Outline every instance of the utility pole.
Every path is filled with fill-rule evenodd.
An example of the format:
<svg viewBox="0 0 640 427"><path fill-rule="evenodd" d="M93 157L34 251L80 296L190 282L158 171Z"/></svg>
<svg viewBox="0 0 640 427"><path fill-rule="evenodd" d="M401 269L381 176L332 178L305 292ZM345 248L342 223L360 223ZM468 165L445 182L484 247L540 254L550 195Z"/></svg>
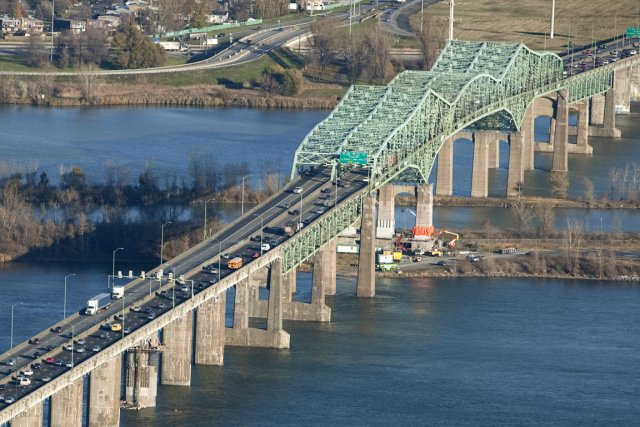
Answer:
<svg viewBox="0 0 640 427"><path fill-rule="evenodd" d="M51 45L50 58L50 62L53 62L54 41L54 16L55 4L55 0L52 0L52 9L51 30Z"/></svg>
<svg viewBox="0 0 640 427"><path fill-rule="evenodd" d="M554 32L555 22L554 24L555 18L555 0L552 0L552 7L551 18L551 22L550 39L553 39L554 37Z"/></svg>
<svg viewBox="0 0 640 427"><path fill-rule="evenodd" d="M449 22L449 40L453 40L453 30L454 14L455 0L450 0Z"/></svg>

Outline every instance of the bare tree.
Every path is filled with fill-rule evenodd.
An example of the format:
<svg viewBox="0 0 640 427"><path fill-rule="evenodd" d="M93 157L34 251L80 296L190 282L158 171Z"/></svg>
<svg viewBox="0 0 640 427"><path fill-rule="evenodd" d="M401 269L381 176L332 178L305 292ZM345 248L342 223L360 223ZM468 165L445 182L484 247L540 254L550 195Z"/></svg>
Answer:
<svg viewBox="0 0 640 427"><path fill-rule="evenodd" d="M530 207L523 204L519 203L512 208L513 215L516 228L522 232L527 233L531 231L534 215L534 211Z"/></svg>
<svg viewBox="0 0 640 427"><path fill-rule="evenodd" d="M583 239L583 230L582 223L574 219L567 219L567 229L565 232L565 257L567 264L567 273L574 273L578 266L578 262L580 254L580 249Z"/></svg>
<svg viewBox="0 0 640 427"><path fill-rule="evenodd" d="M538 231L540 236L545 237L552 235L555 231L555 214L551 205L543 204L539 205L535 208L535 213L538 219Z"/></svg>
<svg viewBox="0 0 640 427"><path fill-rule="evenodd" d="M550 175L551 192L554 197L563 199L567 198L568 193L569 181L568 173L560 171L552 171Z"/></svg>
<svg viewBox="0 0 640 427"><path fill-rule="evenodd" d="M333 53L336 42L336 30L340 23L336 17L329 17L324 19L316 21L311 25L311 31L312 35L309 39L309 43L312 50L312 55L313 61L319 68L322 73L326 66L330 64L334 58Z"/></svg>
<svg viewBox="0 0 640 427"><path fill-rule="evenodd" d="M425 63L425 69L430 70L437 59L444 46L446 39L446 26L444 21L439 19L433 15L425 14L422 19L421 26L414 28L414 32L420 43L423 56Z"/></svg>
<svg viewBox="0 0 640 427"><path fill-rule="evenodd" d="M589 178L585 177L583 177L584 194L583 197L584 201L589 204L592 204L595 199L594 187L593 183Z"/></svg>
<svg viewBox="0 0 640 427"><path fill-rule="evenodd" d="M371 79L379 82L383 82L390 64L390 44L389 37L386 32L381 30L378 25L369 29L365 36L365 47L366 47L369 60L369 74Z"/></svg>

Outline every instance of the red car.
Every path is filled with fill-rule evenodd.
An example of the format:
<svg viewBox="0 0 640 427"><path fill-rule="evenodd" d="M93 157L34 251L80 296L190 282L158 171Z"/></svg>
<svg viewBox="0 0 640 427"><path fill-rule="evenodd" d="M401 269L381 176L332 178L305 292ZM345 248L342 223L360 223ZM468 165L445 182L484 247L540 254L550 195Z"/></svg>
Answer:
<svg viewBox="0 0 640 427"><path fill-rule="evenodd" d="M41 341L40 342L40 338L36 337L31 339L30 338L29 343L35 345L39 345Z"/></svg>
<svg viewBox="0 0 640 427"><path fill-rule="evenodd" d="M43 361L48 364L55 364L56 360L54 359L56 358L50 357L47 358Z"/></svg>

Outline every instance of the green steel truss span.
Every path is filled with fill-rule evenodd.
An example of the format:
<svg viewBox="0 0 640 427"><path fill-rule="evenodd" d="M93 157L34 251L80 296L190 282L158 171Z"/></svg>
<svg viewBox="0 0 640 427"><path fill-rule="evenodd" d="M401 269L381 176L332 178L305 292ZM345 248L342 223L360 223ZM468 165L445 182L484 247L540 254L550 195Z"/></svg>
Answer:
<svg viewBox="0 0 640 427"><path fill-rule="evenodd" d="M330 115L310 131L295 153L292 176L308 167L329 166L336 170L341 152L367 152L370 179L368 188L336 206L284 244L282 248L283 270L288 271L313 255L317 250L360 217L363 197L407 170L413 168L426 183L440 148L446 139L462 129L515 131L520 129L526 110L536 97L563 90L568 92L571 103L608 91L613 82L614 65L606 66L563 79L563 62L556 54L534 51L521 44L484 42L450 41L430 71L406 71L398 75L386 86L353 85Z"/></svg>
<svg viewBox="0 0 640 427"><path fill-rule="evenodd" d="M556 54L533 51L521 44L457 41L449 41L431 71L407 71L398 75L386 86L353 85L332 113L306 136L295 155L293 175L303 168L321 165L336 167L341 152L367 152L372 179L372 189L392 179L407 168L416 168L423 179L429 175L435 155L446 138L465 128L512 131L519 129L526 109L535 97L566 88L571 103L606 91L612 84L613 67L606 66L563 80L563 62Z"/></svg>

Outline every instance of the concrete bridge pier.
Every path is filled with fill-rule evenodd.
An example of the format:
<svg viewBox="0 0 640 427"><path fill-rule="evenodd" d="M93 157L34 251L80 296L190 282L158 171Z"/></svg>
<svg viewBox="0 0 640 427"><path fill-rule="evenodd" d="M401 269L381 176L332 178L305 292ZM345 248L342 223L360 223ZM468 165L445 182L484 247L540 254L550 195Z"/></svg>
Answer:
<svg viewBox="0 0 640 427"><path fill-rule="evenodd" d="M195 363L202 365L223 365L224 357L225 333L226 303L226 292L223 293L201 305L197 310L196 329Z"/></svg>
<svg viewBox="0 0 640 427"><path fill-rule="evenodd" d="M163 342L166 347L163 353L161 375L161 383L165 385L176 385L189 386L191 378L192 344L193 320L193 313L189 312L163 328Z"/></svg>
<svg viewBox="0 0 640 427"><path fill-rule="evenodd" d="M416 218L415 222L417 227L429 227L433 225L433 186L428 183L418 184L416 188Z"/></svg>
<svg viewBox="0 0 640 427"><path fill-rule="evenodd" d="M500 167L500 139L501 135L499 131L488 131L492 133L493 137L490 139L488 151L488 168L496 169Z"/></svg>
<svg viewBox="0 0 640 427"><path fill-rule="evenodd" d="M559 171L564 172L568 171L568 127L569 109L568 94L566 90L562 90L557 93L556 112L556 126L555 137L553 146L552 171Z"/></svg>
<svg viewBox="0 0 640 427"><path fill-rule="evenodd" d="M595 95L591 101L591 125L588 132L590 136L613 138L621 138L621 133L620 129L616 128L615 115L615 84L603 95Z"/></svg>
<svg viewBox="0 0 640 427"><path fill-rule="evenodd" d="M451 196L453 193L453 136L446 139L441 147L437 157L436 194L442 196Z"/></svg>
<svg viewBox="0 0 640 427"><path fill-rule="evenodd" d="M524 134L521 132L515 132L509 136L509 163L507 189L507 197L519 196L520 192L520 188L524 182L523 152L524 150Z"/></svg>
<svg viewBox="0 0 640 427"><path fill-rule="evenodd" d="M83 397L83 388L84 378L81 377L64 388L51 396L50 419L50 427L82 427Z"/></svg>
<svg viewBox="0 0 640 427"><path fill-rule="evenodd" d="M630 103L631 81L631 67L619 69L614 72L614 109L617 114L630 114Z"/></svg>
<svg viewBox="0 0 640 427"><path fill-rule="evenodd" d="M605 99L604 95L598 94L593 96L590 100L590 125L595 126L602 126L604 123L604 109Z"/></svg>
<svg viewBox="0 0 640 427"><path fill-rule="evenodd" d="M395 189L393 184L386 184L379 189L378 193L379 203L377 224L376 233L376 238L388 239L393 237L395 230Z"/></svg>
<svg viewBox="0 0 640 427"><path fill-rule="evenodd" d="M474 150L472 172L471 193L471 197L488 197L488 154L491 137L488 132L482 131L477 131L473 133Z"/></svg>
<svg viewBox="0 0 640 427"><path fill-rule="evenodd" d="M120 423L121 374L122 356L119 355L90 372L90 378L89 402L88 415L88 427L117 427Z"/></svg>
<svg viewBox="0 0 640 427"><path fill-rule="evenodd" d="M234 318L233 327L225 329L225 344L231 346L259 347L272 348L289 348L290 338L288 333L282 329L283 309L283 303L287 296L284 290L285 286L281 271L281 259L276 259L271 265L269 276L269 298L266 315L267 319L267 330L249 327L250 304L254 303L250 298L250 285L249 280L244 280L236 284L236 291L234 307ZM260 300L258 307L253 313L260 316L258 311L262 311L263 304Z"/></svg>
<svg viewBox="0 0 640 427"><path fill-rule="evenodd" d="M126 353L125 400L129 406L139 408L156 407L158 379L158 369L160 357L160 353L143 345L129 349Z"/></svg>
<svg viewBox="0 0 640 427"><path fill-rule="evenodd" d="M360 233L360 244L357 285L357 297L371 297L375 296L375 227L376 205L375 196L368 196L363 199Z"/></svg>
<svg viewBox="0 0 640 427"><path fill-rule="evenodd" d="M42 401L12 419L9 423L10 427L38 427L43 425L43 406Z"/></svg>
<svg viewBox="0 0 640 427"><path fill-rule="evenodd" d="M533 107L530 107L525 113L521 127L521 131L524 135L523 160L523 170L535 170L535 150L534 117Z"/></svg>
<svg viewBox="0 0 640 427"><path fill-rule="evenodd" d="M588 144L589 132L589 104L588 100L577 103L578 115L576 135L576 143L574 152L585 154L593 154L593 147Z"/></svg>

